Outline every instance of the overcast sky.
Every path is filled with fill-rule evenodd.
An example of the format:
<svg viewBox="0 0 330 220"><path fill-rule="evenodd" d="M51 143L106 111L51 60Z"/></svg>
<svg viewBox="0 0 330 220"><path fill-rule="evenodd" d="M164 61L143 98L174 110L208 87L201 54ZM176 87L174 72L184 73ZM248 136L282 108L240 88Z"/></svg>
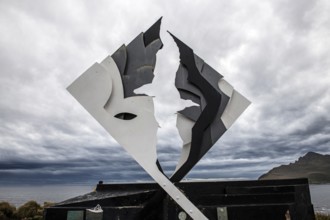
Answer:
<svg viewBox="0 0 330 220"><path fill-rule="evenodd" d="M161 127L158 131L158 156L167 174L171 174L178 160L182 143L175 126L176 112L184 108L188 103L180 99L174 84L175 74L179 64L179 54L175 43L166 31L170 31L192 48L197 55L223 75L225 79L253 103L189 174L187 178L255 179L276 165L291 163L309 151L330 154L330 2L326 0L261 1L257 0L211 1L125 1L121 0L101 1L76 1L58 0L54 1L0 0L0 184L61 183L84 183L93 184L100 180L107 182L145 181L151 179L66 90L67 86L95 62L100 62L123 44L127 44L162 16L161 37L165 47L158 52L154 82L139 89L154 97L156 117Z"/></svg>

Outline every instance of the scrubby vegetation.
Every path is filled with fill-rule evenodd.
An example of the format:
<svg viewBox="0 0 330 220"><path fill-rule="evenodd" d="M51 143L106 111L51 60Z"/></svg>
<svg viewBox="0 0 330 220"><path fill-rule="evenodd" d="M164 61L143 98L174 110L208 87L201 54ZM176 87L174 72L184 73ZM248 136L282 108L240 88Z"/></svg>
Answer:
<svg viewBox="0 0 330 220"><path fill-rule="evenodd" d="M16 207L12 205L7 202L0 202L0 220L42 220L43 218L43 211L45 207L48 207L52 205L52 203L47 203L47 202L42 206L37 203L38 202L32 201L28 201L28 202L16 209Z"/></svg>
<svg viewBox="0 0 330 220"><path fill-rule="evenodd" d="M16 212L16 207L13 206L7 202L0 202L0 220L14 219Z"/></svg>
<svg viewBox="0 0 330 220"><path fill-rule="evenodd" d="M315 215L316 219L317 220L330 220L330 215L328 214L316 213L316 217Z"/></svg>

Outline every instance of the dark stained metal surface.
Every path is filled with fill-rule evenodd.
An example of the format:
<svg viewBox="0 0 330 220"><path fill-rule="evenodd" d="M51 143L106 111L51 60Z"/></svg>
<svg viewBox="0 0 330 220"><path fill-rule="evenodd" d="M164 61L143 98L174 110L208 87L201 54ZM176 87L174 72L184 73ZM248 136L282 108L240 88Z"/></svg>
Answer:
<svg viewBox="0 0 330 220"><path fill-rule="evenodd" d="M163 45L159 35L161 20L161 18L156 22L144 33L139 34L135 39L130 42L127 46L123 45L112 55L112 57L119 69L122 79L124 91L124 97L138 96L144 94L135 94L134 90L146 84L151 83L154 77L154 70L156 62L156 54L160 48L161 49Z"/></svg>
<svg viewBox="0 0 330 220"><path fill-rule="evenodd" d="M184 182L176 184L195 205L211 220L218 220L219 208L226 208L228 220L272 220L285 219L285 214L288 210L292 220L315 220L314 211L311 202L308 181L307 179L294 179L290 180L247 181L239 181L221 182L217 181L203 182ZM135 184L101 184L97 185L96 191L88 194L65 201L47 209L45 213L45 220L66 220L68 211L79 210L85 210L94 207L98 204L102 205L103 212L103 219L120 219L124 220L135 219L145 219L139 214L143 209L144 202L148 201L155 191L160 190L159 185L152 183L139 183ZM172 220L179 219L179 215L183 210L167 195L158 205L161 207L152 219ZM188 215L186 219L190 219Z"/></svg>
<svg viewBox="0 0 330 220"><path fill-rule="evenodd" d="M218 84L222 76L207 64L193 52L193 50L172 34L170 33L179 48L180 56L180 65L177 72L175 83L182 99L189 99L199 105L183 109L178 112L195 122L195 123L192 129L192 135L191 146L188 158L180 168L171 176L171 181L176 182L180 181L208 151L223 134L227 130L221 120L221 117L230 98L222 92L219 87Z"/></svg>

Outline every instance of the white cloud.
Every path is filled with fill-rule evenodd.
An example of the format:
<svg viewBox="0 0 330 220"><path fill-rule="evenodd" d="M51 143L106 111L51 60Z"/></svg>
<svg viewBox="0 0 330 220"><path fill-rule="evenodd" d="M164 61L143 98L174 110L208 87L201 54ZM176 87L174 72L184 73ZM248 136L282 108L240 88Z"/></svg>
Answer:
<svg viewBox="0 0 330 220"><path fill-rule="evenodd" d="M181 144L175 125L175 112L191 104L179 99L179 94L173 84L179 61L178 49L166 30L170 31L194 49L197 54L218 71L239 91L251 100L252 104L233 127L225 134L201 163L207 165L226 163L240 167L240 160L249 160L248 169L262 171L261 167L272 167L264 158L271 158L281 162L293 160L308 151L330 153L329 120L330 49L329 34L330 19L328 14L330 4L327 0L309 1L209 1L168 1L158 2L145 0L134 3L120 0L91 2L87 1L13 1L5 0L0 2L0 133L0 164L10 160L29 158L36 160L69 161L84 157L102 160L104 166L121 157L128 158L116 143L70 95L65 89L73 80L95 62L99 62L106 56L112 53L124 43L128 44L136 35L145 30L162 15L161 37L165 46L157 55L154 83L140 89L155 97L156 115L161 127L158 132L160 157L164 160L172 159L168 166L173 167ZM238 178L242 171L230 167L223 167L225 175L235 171ZM193 177L201 169L198 165L193 172ZM250 173L250 178L256 178L258 173ZM102 156L98 153L100 149L104 150Z"/></svg>

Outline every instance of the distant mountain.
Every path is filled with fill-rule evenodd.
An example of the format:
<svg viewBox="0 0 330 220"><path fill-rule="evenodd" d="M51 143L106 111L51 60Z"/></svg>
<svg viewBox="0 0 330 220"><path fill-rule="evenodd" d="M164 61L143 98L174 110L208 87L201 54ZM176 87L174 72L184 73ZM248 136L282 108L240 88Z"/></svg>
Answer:
<svg viewBox="0 0 330 220"><path fill-rule="evenodd" d="M258 180L275 179L281 179L304 178L308 178L310 183L317 184L326 183L330 183L330 155L324 155L313 152L308 152L305 156L301 157L295 162L288 165L282 165L278 167L274 168L265 174L261 175Z"/></svg>

